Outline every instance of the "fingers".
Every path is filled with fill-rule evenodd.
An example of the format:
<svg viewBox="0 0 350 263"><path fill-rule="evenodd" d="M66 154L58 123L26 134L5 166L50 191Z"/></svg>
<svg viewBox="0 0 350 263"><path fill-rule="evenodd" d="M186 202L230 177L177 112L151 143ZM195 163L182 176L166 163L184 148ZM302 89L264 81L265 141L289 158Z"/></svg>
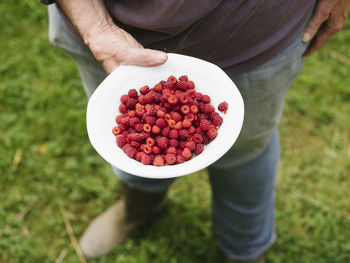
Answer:
<svg viewBox="0 0 350 263"><path fill-rule="evenodd" d="M149 66L154 66L162 64L167 60L167 54L164 52L155 50L139 48L133 48L126 50L126 53L122 55L121 64L131 64L135 65L148 67Z"/></svg>
<svg viewBox="0 0 350 263"><path fill-rule="evenodd" d="M302 38L304 43L305 42L309 42L316 34L323 22L325 22L328 18L331 12L339 2L341 0L320 0L318 4L314 15L308 24L305 30Z"/></svg>

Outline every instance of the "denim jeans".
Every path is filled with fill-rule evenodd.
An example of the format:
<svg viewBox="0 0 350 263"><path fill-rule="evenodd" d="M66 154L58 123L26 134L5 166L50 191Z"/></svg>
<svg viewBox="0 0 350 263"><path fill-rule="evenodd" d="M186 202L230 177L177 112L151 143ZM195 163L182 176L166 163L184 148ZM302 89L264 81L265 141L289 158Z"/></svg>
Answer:
<svg viewBox="0 0 350 263"><path fill-rule="evenodd" d="M300 33L288 47L277 55L262 65L250 71L230 76L242 94L245 104L245 117L241 133L236 143L222 158L208 168L212 192L212 215L214 236L220 247L229 258L247 261L255 259L271 246L276 237L274 225L274 197L276 173L280 154L280 149L277 129L283 108L285 94L295 78L301 71L303 64L302 55L308 45L302 42ZM78 42L70 35L56 10L55 6L49 6L50 28L50 41L68 53L76 62L80 72L86 93L89 97L107 75L86 46ZM161 180L138 177L113 168L120 179L131 187L154 192L166 190L174 182L174 178Z"/></svg>

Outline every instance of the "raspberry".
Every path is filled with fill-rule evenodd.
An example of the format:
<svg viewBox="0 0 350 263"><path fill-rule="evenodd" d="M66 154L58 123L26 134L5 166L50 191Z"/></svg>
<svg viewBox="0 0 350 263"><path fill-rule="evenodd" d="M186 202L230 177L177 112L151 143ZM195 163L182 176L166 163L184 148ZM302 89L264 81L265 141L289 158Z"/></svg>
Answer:
<svg viewBox="0 0 350 263"><path fill-rule="evenodd" d="M224 101L225 102L221 102L218 106L218 110L222 112L226 113L226 112L228 108L228 103Z"/></svg>
<svg viewBox="0 0 350 263"><path fill-rule="evenodd" d="M132 141L131 144L132 147L137 148L140 146L140 143L135 141Z"/></svg>
<svg viewBox="0 0 350 263"><path fill-rule="evenodd" d="M116 118L116 123L119 124L121 123L121 119L123 118L123 115L118 115Z"/></svg>
<svg viewBox="0 0 350 263"><path fill-rule="evenodd" d="M200 128L204 131L208 131L210 127L211 123L209 120L203 119L200 121Z"/></svg>
<svg viewBox="0 0 350 263"><path fill-rule="evenodd" d="M213 125L211 125L209 130L207 131L207 135L210 140L211 138L211 140L215 138L218 134L216 127Z"/></svg>
<svg viewBox="0 0 350 263"><path fill-rule="evenodd" d="M152 147L153 145L154 147L155 141L154 139L150 137L151 138L147 138L146 140L146 144Z"/></svg>
<svg viewBox="0 0 350 263"><path fill-rule="evenodd" d="M145 105L146 104L146 100L144 95L140 95L138 98L138 103L142 104L140 105Z"/></svg>
<svg viewBox="0 0 350 263"><path fill-rule="evenodd" d="M169 154L176 154L177 151L175 147L169 147L168 149L167 147L166 153Z"/></svg>
<svg viewBox="0 0 350 263"><path fill-rule="evenodd" d="M148 93L145 95L145 100L147 104L153 103L152 102L154 98L154 96L152 94Z"/></svg>
<svg viewBox="0 0 350 263"><path fill-rule="evenodd" d="M180 81L177 83L177 87L179 90L183 90L184 91L188 89L188 85L187 81Z"/></svg>
<svg viewBox="0 0 350 263"><path fill-rule="evenodd" d="M189 136L189 132L185 129L183 129L179 131L179 135L181 138L182 139L187 139Z"/></svg>
<svg viewBox="0 0 350 263"><path fill-rule="evenodd" d="M202 101L203 102L207 104L208 102L209 104L211 100L209 96L207 95L202 95L201 99Z"/></svg>
<svg viewBox="0 0 350 263"><path fill-rule="evenodd" d="M177 139L179 136L179 134L177 130L173 129L171 130L170 131L168 135L169 138L173 139Z"/></svg>
<svg viewBox="0 0 350 263"><path fill-rule="evenodd" d="M193 136L194 143L195 142L198 144L202 142L203 140L203 138L201 134L197 133L196 132Z"/></svg>
<svg viewBox="0 0 350 263"><path fill-rule="evenodd" d="M171 127L167 127L163 128L161 133L162 133L163 136L168 137L169 134L171 129L169 128Z"/></svg>
<svg viewBox="0 0 350 263"><path fill-rule="evenodd" d="M187 129L190 134L194 134L196 130L193 126L191 126Z"/></svg>
<svg viewBox="0 0 350 263"><path fill-rule="evenodd" d="M222 124L223 120L223 119L218 113L214 112L211 115L211 117L213 125L218 126L220 126Z"/></svg>
<svg viewBox="0 0 350 263"><path fill-rule="evenodd" d="M144 95L148 93L149 91L149 86L145 85L146 86L141 87L139 90L142 95Z"/></svg>
<svg viewBox="0 0 350 263"><path fill-rule="evenodd" d="M143 125L143 129L144 131L149 133L151 130L151 125L147 123Z"/></svg>
<svg viewBox="0 0 350 263"><path fill-rule="evenodd" d="M136 117L132 117L131 119L130 117L129 124L130 127L136 127L134 126L140 122L140 120Z"/></svg>
<svg viewBox="0 0 350 263"><path fill-rule="evenodd" d="M154 125L156 121L156 118L155 118L151 116L147 116L145 120L146 123L150 125Z"/></svg>
<svg viewBox="0 0 350 263"><path fill-rule="evenodd" d="M156 142L159 148L163 150L167 148L168 144L168 139L165 137L158 137L156 140Z"/></svg>
<svg viewBox="0 0 350 263"><path fill-rule="evenodd" d="M167 81L173 84L176 84L178 80L177 80L175 76L172 75L168 77Z"/></svg>
<svg viewBox="0 0 350 263"><path fill-rule="evenodd" d="M122 130L119 126L115 126L114 128L113 126L112 133L115 135L117 135L121 133L123 129Z"/></svg>
<svg viewBox="0 0 350 263"><path fill-rule="evenodd" d="M189 148L185 147L183 150L181 155L187 160L191 159L192 158L192 154Z"/></svg>
<svg viewBox="0 0 350 263"><path fill-rule="evenodd" d="M189 128L192 124L192 122L190 120L186 119L184 119L182 123L183 128Z"/></svg>
<svg viewBox="0 0 350 263"><path fill-rule="evenodd" d="M188 86L188 90L189 89L193 90L195 87L195 85L193 81L187 81Z"/></svg>
<svg viewBox="0 0 350 263"><path fill-rule="evenodd" d="M134 108L137 102L138 101L134 98L128 98L128 100L126 104L126 106L129 110L130 109Z"/></svg>
<svg viewBox="0 0 350 263"><path fill-rule="evenodd" d="M182 154L182 150L184 147L181 149L177 149L177 153L175 154L180 155Z"/></svg>
<svg viewBox="0 0 350 263"><path fill-rule="evenodd" d="M127 107L125 104L120 104L119 109L120 113L125 114L126 113L128 108Z"/></svg>
<svg viewBox="0 0 350 263"><path fill-rule="evenodd" d="M163 88L161 83L157 83L159 84L156 84L153 88L154 91L159 92L163 89L161 88Z"/></svg>
<svg viewBox="0 0 350 263"><path fill-rule="evenodd" d="M128 92L128 96L131 98L137 98L138 97L138 93L136 89L130 89Z"/></svg>
<svg viewBox="0 0 350 263"><path fill-rule="evenodd" d="M143 130L143 124L142 124L139 123L135 125L135 130L138 132L142 132Z"/></svg>
<svg viewBox="0 0 350 263"><path fill-rule="evenodd" d="M171 139L169 142L169 146L172 147L176 147L174 148L178 147L179 143L178 140L174 139Z"/></svg>
<svg viewBox="0 0 350 263"><path fill-rule="evenodd" d="M181 155L177 155L176 157L177 157L176 159L176 163L179 164L183 163L184 161L185 163L185 158Z"/></svg>
<svg viewBox="0 0 350 263"><path fill-rule="evenodd" d="M126 144L127 144L127 139L122 135L118 135L116 138L117 145L121 148Z"/></svg>
<svg viewBox="0 0 350 263"><path fill-rule="evenodd" d="M164 117L165 121L167 121L167 122L171 119L171 115L168 113L166 113Z"/></svg>
<svg viewBox="0 0 350 263"><path fill-rule="evenodd" d="M129 98L130 97L126 94L125 94L121 96L121 99L120 99L123 104L126 104Z"/></svg>
<svg viewBox="0 0 350 263"><path fill-rule="evenodd" d="M174 129L178 130L182 129L182 121L179 121L175 124Z"/></svg>
<svg viewBox="0 0 350 263"><path fill-rule="evenodd" d="M161 151L159 147L157 146L153 146L152 148L152 152L157 155L158 153L159 155Z"/></svg>
<svg viewBox="0 0 350 263"><path fill-rule="evenodd" d="M156 121L156 125L160 128L163 128L167 126L167 124L165 120L160 118L159 117Z"/></svg>
<svg viewBox="0 0 350 263"><path fill-rule="evenodd" d="M135 117L136 115L135 110L131 110L126 114L130 117Z"/></svg>
<svg viewBox="0 0 350 263"><path fill-rule="evenodd" d="M167 154L166 156L165 154L165 159L166 163L170 165L175 163L176 161L176 155L174 154Z"/></svg>
<svg viewBox="0 0 350 263"><path fill-rule="evenodd" d="M158 166L163 166L164 164L164 160L162 156L158 155L157 155L154 160L153 163L153 165Z"/></svg>
<svg viewBox="0 0 350 263"><path fill-rule="evenodd" d="M191 105L190 109L191 113L196 114L198 113L198 107L195 105Z"/></svg>
<svg viewBox="0 0 350 263"><path fill-rule="evenodd" d="M186 114L184 118L190 120L191 122L194 121L194 115L191 113L187 113L189 114Z"/></svg>
<svg viewBox="0 0 350 263"><path fill-rule="evenodd" d="M138 133L131 133L130 135L129 133L131 140L132 141L139 142L143 140L144 138L142 134Z"/></svg>
<svg viewBox="0 0 350 263"><path fill-rule="evenodd" d="M152 127L152 133L156 134L160 133L161 129L157 126L155 125L153 126Z"/></svg>
<svg viewBox="0 0 350 263"><path fill-rule="evenodd" d="M188 81L188 76L187 75L183 75L179 77L179 80L182 81Z"/></svg>
<svg viewBox="0 0 350 263"><path fill-rule="evenodd" d="M141 160L142 164L147 165L149 165L151 162L151 157L148 155L147 154L143 154Z"/></svg>
<svg viewBox="0 0 350 263"><path fill-rule="evenodd" d="M143 144L142 147L142 149L141 148L140 146L140 150L144 150L143 151L144 153L149 154L152 152L152 147L151 146L147 144Z"/></svg>
<svg viewBox="0 0 350 263"><path fill-rule="evenodd" d="M190 151L194 151L195 147L196 147L196 143L193 141L187 141L185 145L185 147L187 147Z"/></svg>
<svg viewBox="0 0 350 263"><path fill-rule="evenodd" d="M203 150L204 149L204 145L199 143L200 144L197 144L195 149L194 152L196 155L200 154Z"/></svg>
<svg viewBox="0 0 350 263"><path fill-rule="evenodd" d="M170 128L174 128L176 124L175 120L171 119L169 120L168 121L168 125Z"/></svg>
<svg viewBox="0 0 350 263"><path fill-rule="evenodd" d="M125 153L126 151L130 146L131 148L131 145L127 143L128 144L125 144L122 148L122 149Z"/></svg>
<svg viewBox="0 0 350 263"><path fill-rule="evenodd" d="M188 105L184 105L180 107L182 108L180 109L183 115L184 114L185 115L189 113L190 109Z"/></svg>
<svg viewBox="0 0 350 263"><path fill-rule="evenodd" d="M130 146L131 147L128 147L125 151L125 153L129 156L127 157L133 158L137 152L138 151L134 148Z"/></svg>
<svg viewBox="0 0 350 263"><path fill-rule="evenodd" d="M215 107L209 104L204 104L203 107L203 112L207 114L209 114L215 111Z"/></svg>
<svg viewBox="0 0 350 263"><path fill-rule="evenodd" d="M156 112L158 118L164 118L165 114L166 113L162 110L157 110L157 114Z"/></svg>
<svg viewBox="0 0 350 263"><path fill-rule="evenodd" d="M171 118L176 122L177 122L182 120L182 116L177 112L173 111L172 113L171 111Z"/></svg>
<svg viewBox="0 0 350 263"><path fill-rule="evenodd" d="M142 158L142 157L144 154L144 152L137 152L135 155L135 160L139 161L140 163Z"/></svg>
<svg viewBox="0 0 350 263"><path fill-rule="evenodd" d="M184 141L180 141L179 146L179 147L182 151L185 147L186 142Z"/></svg>
<svg viewBox="0 0 350 263"><path fill-rule="evenodd" d="M176 96L172 95L171 95L168 99L169 104L174 105L178 102L178 98Z"/></svg>
<svg viewBox="0 0 350 263"><path fill-rule="evenodd" d="M203 136L203 140L202 142L203 144L207 144L211 141L210 140L207 136Z"/></svg>
<svg viewBox="0 0 350 263"><path fill-rule="evenodd" d="M122 124L126 127L130 126L129 125L129 121L130 117L123 117L121 120L121 124Z"/></svg>

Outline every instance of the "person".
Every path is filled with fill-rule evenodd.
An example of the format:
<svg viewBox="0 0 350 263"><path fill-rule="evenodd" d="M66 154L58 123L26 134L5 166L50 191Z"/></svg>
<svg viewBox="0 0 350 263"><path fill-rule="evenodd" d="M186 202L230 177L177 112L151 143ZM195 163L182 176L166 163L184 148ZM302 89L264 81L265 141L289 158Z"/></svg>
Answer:
<svg viewBox="0 0 350 263"><path fill-rule="evenodd" d="M188 0L151 1L77 0L57 0L55 5L49 5L50 38L51 42L66 51L77 63L86 93L90 96L102 80L119 65L130 64L149 67L165 63L168 51L202 58L218 65L229 75L241 92L245 103L245 117L241 133L235 145L219 160L208 168L209 177L213 194L212 203L213 234L226 257L225 262L265 262L263 255L276 239L274 223L274 191L276 174L280 151L277 128L282 112L285 94L302 68L304 56L311 54L321 48L345 23L350 7L350 0L288 1L265 0L233 1L218 0L210 1ZM174 179L148 179L134 176L113 168L120 179L122 188L121 199L113 206L93 220L80 240L81 248L86 257L95 258L110 252L114 246L123 243L135 229L154 218L167 204L167 191ZM55 1L40 0L47 5Z"/></svg>

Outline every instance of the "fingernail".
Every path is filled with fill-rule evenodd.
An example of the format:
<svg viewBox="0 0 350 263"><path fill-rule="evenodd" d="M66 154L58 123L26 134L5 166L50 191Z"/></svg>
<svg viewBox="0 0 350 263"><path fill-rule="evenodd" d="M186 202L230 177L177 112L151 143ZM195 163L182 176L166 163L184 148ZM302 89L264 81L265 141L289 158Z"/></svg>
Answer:
<svg viewBox="0 0 350 263"><path fill-rule="evenodd" d="M157 53L155 57L156 59L157 60L161 62L165 61L167 56L166 53L160 52L158 53Z"/></svg>
<svg viewBox="0 0 350 263"><path fill-rule="evenodd" d="M302 41L305 43L309 42L311 39L311 34L310 34L306 32L306 33L303 34Z"/></svg>

